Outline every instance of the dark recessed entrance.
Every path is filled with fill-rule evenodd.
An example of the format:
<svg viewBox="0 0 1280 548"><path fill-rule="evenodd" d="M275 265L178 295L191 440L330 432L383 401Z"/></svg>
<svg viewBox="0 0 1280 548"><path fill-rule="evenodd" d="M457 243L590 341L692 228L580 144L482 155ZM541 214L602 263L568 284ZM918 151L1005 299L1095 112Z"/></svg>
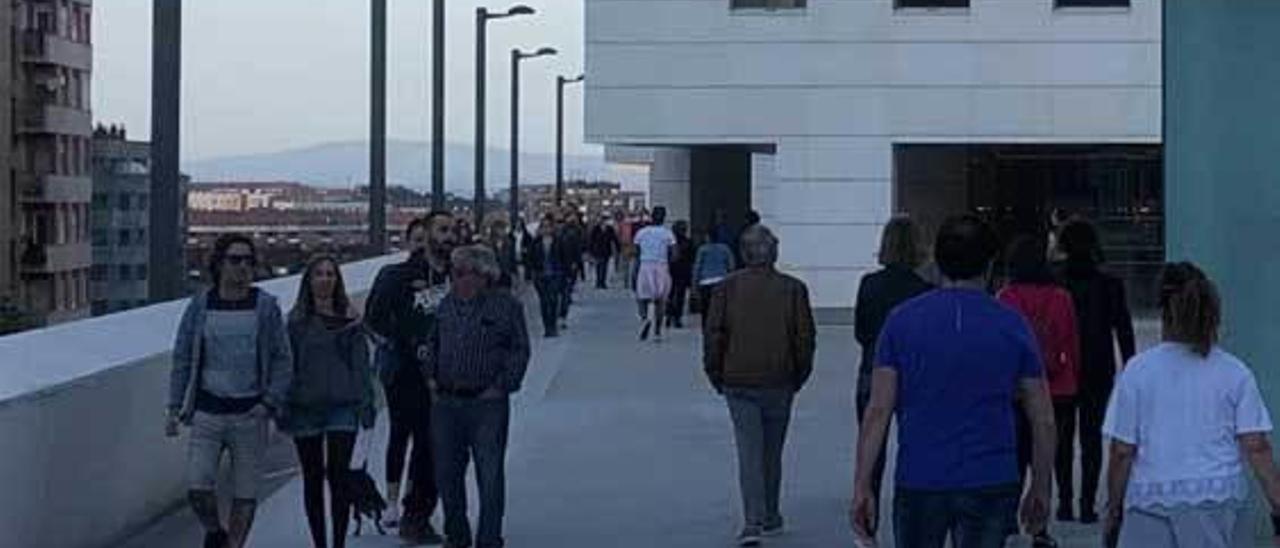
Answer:
<svg viewBox="0 0 1280 548"><path fill-rule="evenodd" d="M1079 216L1096 223L1102 235L1108 270L1126 279L1133 307L1148 309L1155 306L1155 281L1164 259L1162 146L1156 145L949 145L895 145L895 210L909 214L923 225L929 236L948 215L973 211L988 220L1006 240L1020 233L1046 234L1050 227L1051 214L1056 208L1068 216Z"/></svg>

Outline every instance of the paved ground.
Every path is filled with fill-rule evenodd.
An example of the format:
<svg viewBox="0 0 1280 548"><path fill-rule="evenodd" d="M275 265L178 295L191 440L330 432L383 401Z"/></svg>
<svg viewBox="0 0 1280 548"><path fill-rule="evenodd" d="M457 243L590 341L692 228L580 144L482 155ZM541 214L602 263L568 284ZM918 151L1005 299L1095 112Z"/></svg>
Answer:
<svg viewBox="0 0 1280 548"><path fill-rule="evenodd" d="M700 548L731 545L740 517L730 423L724 404L706 384L700 370L699 336L692 330L677 331L661 344L636 342L634 307L622 292L582 291L568 333L558 340L535 340L535 355L524 391L516 398L509 461L508 545L519 547L639 547ZM789 532L768 545L784 547L832 547L853 545L845 517L852 477L851 449L855 433L851 401L857 352L851 327L829 327L820 329L816 372L810 386L799 396L788 445L783 506ZM251 543L255 546L306 546L308 542L302 510L300 481L294 478L265 501ZM186 511L179 511L123 546L141 548L195 545L201 532ZM1052 531L1068 546L1097 546L1097 532L1087 527L1054 524ZM349 542L352 547L398 546L393 537L362 537ZM887 530L884 545L893 546ZM381 470L376 458L370 467ZM381 430L375 446L381 447Z"/></svg>

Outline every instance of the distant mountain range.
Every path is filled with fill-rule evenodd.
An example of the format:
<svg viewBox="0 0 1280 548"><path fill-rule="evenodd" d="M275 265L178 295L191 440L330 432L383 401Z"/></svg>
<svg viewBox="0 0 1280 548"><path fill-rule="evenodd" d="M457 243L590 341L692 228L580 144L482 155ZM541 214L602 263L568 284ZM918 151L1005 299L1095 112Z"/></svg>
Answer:
<svg viewBox="0 0 1280 548"><path fill-rule="evenodd" d="M259 181L291 181L325 187L348 187L366 184L368 177L368 144L362 141L328 143L277 152L217 158L189 162L182 167L194 182ZM424 189L430 186L429 143L409 141L387 141L388 184ZM645 186L648 177L643 169L606 164L602 155L574 155L565 157L565 179L606 180L623 183L626 188L639 189ZM470 197L473 193L473 146L448 143L446 150L446 189L456 194ZM547 184L555 181L555 158L552 153L521 154L521 184ZM509 154L507 150L490 148L487 153L487 191L491 194L509 186Z"/></svg>

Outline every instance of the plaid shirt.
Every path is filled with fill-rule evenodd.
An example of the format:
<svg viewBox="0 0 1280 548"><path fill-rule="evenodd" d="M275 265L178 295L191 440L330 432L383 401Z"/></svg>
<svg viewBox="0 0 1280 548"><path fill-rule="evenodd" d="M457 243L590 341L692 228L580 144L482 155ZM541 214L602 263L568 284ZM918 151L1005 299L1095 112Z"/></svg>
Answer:
<svg viewBox="0 0 1280 548"><path fill-rule="evenodd" d="M530 348L522 304L505 291L488 290L468 302L451 293L441 303L437 311L437 318L429 332L427 361L424 366L427 378L434 380L439 386L452 390L482 390L495 387L506 393L513 393L519 390L525 374L530 356Z"/></svg>

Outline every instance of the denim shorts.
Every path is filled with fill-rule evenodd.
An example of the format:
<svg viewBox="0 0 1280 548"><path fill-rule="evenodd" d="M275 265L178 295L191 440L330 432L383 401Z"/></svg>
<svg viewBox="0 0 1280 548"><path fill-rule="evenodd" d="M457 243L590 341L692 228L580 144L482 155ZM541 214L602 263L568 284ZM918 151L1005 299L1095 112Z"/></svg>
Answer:
<svg viewBox="0 0 1280 548"><path fill-rule="evenodd" d="M1011 531L1017 531L1017 512L1021 490L1017 483L1008 485L944 491L918 491L899 488L895 494L894 507L895 534L900 548L942 548L949 535L955 548L1002 548Z"/></svg>
<svg viewBox="0 0 1280 548"><path fill-rule="evenodd" d="M316 436L328 432L356 432L359 428L359 414L357 408L353 406L344 406L329 408L291 408L280 425L280 429L295 438Z"/></svg>
<svg viewBox="0 0 1280 548"><path fill-rule="evenodd" d="M222 453L226 450L231 460L233 496L238 499L256 499L261 476L262 462L267 443L267 419L254 416L250 413L227 415L216 415L197 411L192 419L188 449L187 474L189 488L193 490L213 491L216 487Z"/></svg>

